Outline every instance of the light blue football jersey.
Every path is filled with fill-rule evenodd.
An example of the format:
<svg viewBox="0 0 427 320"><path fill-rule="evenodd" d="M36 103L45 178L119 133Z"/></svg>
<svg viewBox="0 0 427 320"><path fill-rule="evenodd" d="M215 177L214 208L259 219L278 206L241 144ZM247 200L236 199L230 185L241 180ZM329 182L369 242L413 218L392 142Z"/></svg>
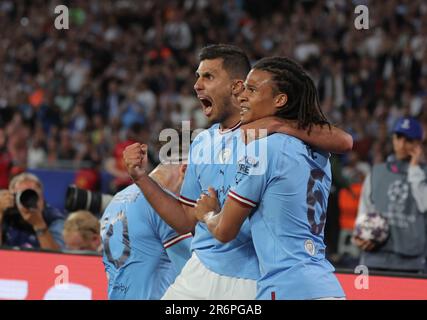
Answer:
<svg viewBox="0 0 427 320"><path fill-rule="evenodd" d="M237 142L241 140L240 124L226 131L219 131L219 124L216 124L198 135L190 146L189 159L185 177L180 196L180 202L193 207L202 193L208 193L208 188L213 187L217 192L221 207L227 196L229 188L233 185L236 174L237 148ZM225 244L220 242L214 238L207 228L205 223L197 223L192 244L192 249L206 268L220 275L256 280L260 277L258 261L252 240L249 221L247 218L235 240Z"/></svg>
<svg viewBox="0 0 427 320"><path fill-rule="evenodd" d="M179 235L162 220L150 205L138 187L134 184L115 195L107 207L101 219L101 234L103 245L103 260L108 277L108 299L145 299L151 299L156 300L161 298L168 287L175 279L191 255L190 249L192 234Z"/></svg>
<svg viewBox="0 0 427 320"><path fill-rule="evenodd" d="M274 134L258 141L267 140L267 157L254 157L243 150L238 161L237 183L229 192L229 197L247 206L255 208L250 217L252 235L260 265L261 277L257 283L257 299L314 299L324 297L343 297L344 293L334 273L334 268L325 257L324 228L326 217L327 202L331 184L331 174L329 154L315 151L300 140L284 134ZM246 147L242 142L239 146L239 151L259 142L255 141Z"/></svg>

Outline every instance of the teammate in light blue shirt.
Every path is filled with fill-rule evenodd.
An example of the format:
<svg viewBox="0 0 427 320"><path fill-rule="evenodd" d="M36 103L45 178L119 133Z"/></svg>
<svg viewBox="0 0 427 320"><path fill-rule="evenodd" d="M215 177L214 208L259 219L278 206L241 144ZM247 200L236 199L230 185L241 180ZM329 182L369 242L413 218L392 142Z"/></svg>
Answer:
<svg viewBox="0 0 427 320"><path fill-rule="evenodd" d="M108 299L160 299L168 287L175 279L191 255L190 249L192 233L179 235L163 221L149 204L137 186L134 184L116 194L106 209L101 220L101 234L104 248L103 259L108 278ZM166 188L176 185L180 165L165 166L159 165L150 176ZM184 173L182 171L180 179L182 181Z"/></svg>
<svg viewBox="0 0 427 320"><path fill-rule="evenodd" d="M274 134L268 138L268 154L265 174L256 174L257 168L251 168L249 164L241 170L248 168L249 174L239 171L238 175L244 176L240 182L230 190L229 196L242 204L257 209L251 218L252 235L259 259L262 276L258 281L257 299L313 299L325 297L343 297L343 292L333 273L334 268L325 258L325 246L323 241L327 202L331 183L329 155L312 150L301 141L288 135Z"/></svg>
<svg viewBox="0 0 427 320"><path fill-rule="evenodd" d="M218 197L221 204L225 201L229 188L233 185L236 174L236 169L237 143L241 138L239 127L240 123L226 131L221 131L218 124L213 125L212 127L198 135L191 145L189 160L185 178L180 195L180 201L193 207L201 194L208 192L208 187L213 186L218 192ZM192 248L202 263L215 273L227 276L256 280L260 277L258 262L252 241L250 230L249 221L245 220L236 239L226 244L220 242L212 236L204 223L197 223L192 244Z"/></svg>
<svg viewBox="0 0 427 320"><path fill-rule="evenodd" d="M245 220L249 216L254 245L259 259L261 276L257 283L257 299L303 299L344 298L344 293L333 272L335 268L325 259L325 246L323 241L327 202L331 183L331 176L329 154L312 149L300 140L284 134L275 134L265 138L246 144L239 142L236 181L229 191L227 200L221 210L218 201L215 188L209 188L209 195L204 195L197 203L196 210L198 218L206 223L208 228L219 241L226 242L232 240ZM314 124L328 123L319 107L315 87L311 80L299 66L289 59L276 57L263 59L255 65L246 80L244 93L240 97L242 122L247 123L274 114L290 119L297 119L302 127L309 127ZM267 153L256 153L253 145L266 145Z"/></svg>

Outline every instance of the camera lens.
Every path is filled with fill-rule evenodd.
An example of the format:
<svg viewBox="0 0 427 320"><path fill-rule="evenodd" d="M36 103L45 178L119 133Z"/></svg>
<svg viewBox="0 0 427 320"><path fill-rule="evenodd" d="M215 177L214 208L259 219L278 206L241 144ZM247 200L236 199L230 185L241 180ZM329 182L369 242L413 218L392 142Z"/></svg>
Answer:
<svg viewBox="0 0 427 320"><path fill-rule="evenodd" d="M37 208L37 204L39 197L36 191L31 189L27 189L17 194L17 203L24 207L29 209L31 208L35 209Z"/></svg>
<svg viewBox="0 0 427 320"><path fill-rule="evenodd" d="M65 207L68 211L72 212L78 210L87 210L91 212L96 215L102 213L112 198L112 196L98 192L90 192L92 191L77 188L75 185L70 185L67 190L66 195Z"/></svg>
<svg viewBox="0 0 427 320"><path fill-rule="evenodd" d="M85 190L80 189L73 185L70 185L67 190L66 194L66 198L65 207L68 211L74 211L82 209L86 209L88 197L87 196L87 191Z"/></svg>

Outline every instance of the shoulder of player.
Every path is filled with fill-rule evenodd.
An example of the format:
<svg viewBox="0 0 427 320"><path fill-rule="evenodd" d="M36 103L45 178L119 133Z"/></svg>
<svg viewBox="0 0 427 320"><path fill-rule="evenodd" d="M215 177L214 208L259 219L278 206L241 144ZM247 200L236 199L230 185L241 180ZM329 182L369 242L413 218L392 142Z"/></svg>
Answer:
<svg viewBox="0 0 427 320"><path fill-rule="evenodd" d="M287 150L286 146L289 140L289 136L282 134L272 134L266 137L254 140L244 147L245 157L251 156L256 159L265 166L265 165L269 167L275 166L276 161L273 159L282 158L283 153Z"/></svg>
<svg viewBox="0 0 427 320"><path fill-rule="evenodd" d="M263 138L267 140L267 144L269 148L269 151L277 152L278 151L284 152L291 147L296 149L301 148L305 148L305 143L301 140L293 136L281 133L274 133L265 138Z"/></svg>
<svg viewBox="0 0 427 320"><path fill-rule="evenodd" d="M288 165L292 163L299 163L304 160L305 156L307 153L307 145L301 140L295 137L285 134L280 133L276 133L267 137L268 144L267 145L267 150L268 158L272 160L275 159L274 162L276 166L279 163L285 163Z"/></svg>
<svg viewBox="0 0 427 320"><path fill-rule="evenodd" d="M136 184L131 184L122 190L116 193L113 197L112 201L121 201L119 200L129 195L135 194L139 192L141 192Z"/></svg>
<svg viewBox="0 0 427 320"><path fill-rule="evenodd" d="M142 192L136 184L132 184L116 194L114 196L107 208L111 206L122 205L120 204L125 204L127 209L131 209L135 208L141 211L148 211L146 210L141 210L144 208L148 208L152 209L148 201ZM131 204L137 204L133 206Z"/></svg>
<svg viewBox="0 0 427 320"><path fill-rule="evenodd" d="M207 129L196 130L199 131L194 138L192 136L192 140L191 145L193 147L201 142L205 139L209 138L209 140L214 133L214 132L219 129L219 124L213 124L212 126Z"/></svg>

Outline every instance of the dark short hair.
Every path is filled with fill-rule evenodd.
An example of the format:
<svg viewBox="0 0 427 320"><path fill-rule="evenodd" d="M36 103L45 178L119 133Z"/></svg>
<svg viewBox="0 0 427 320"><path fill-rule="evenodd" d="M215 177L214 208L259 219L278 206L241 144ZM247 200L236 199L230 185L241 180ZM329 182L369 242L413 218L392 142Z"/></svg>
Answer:
<svg viewBox="0 0 427 320"><path fill-rule="evenodd" d="M250 64L249 59L244 51L238 47L233 45L223 44L215 44L213 45L209 45L201 49L199 56L199 61L208 60L222 58L223 62L223 67L232 78L245 79L251 68Z"/></svg>

